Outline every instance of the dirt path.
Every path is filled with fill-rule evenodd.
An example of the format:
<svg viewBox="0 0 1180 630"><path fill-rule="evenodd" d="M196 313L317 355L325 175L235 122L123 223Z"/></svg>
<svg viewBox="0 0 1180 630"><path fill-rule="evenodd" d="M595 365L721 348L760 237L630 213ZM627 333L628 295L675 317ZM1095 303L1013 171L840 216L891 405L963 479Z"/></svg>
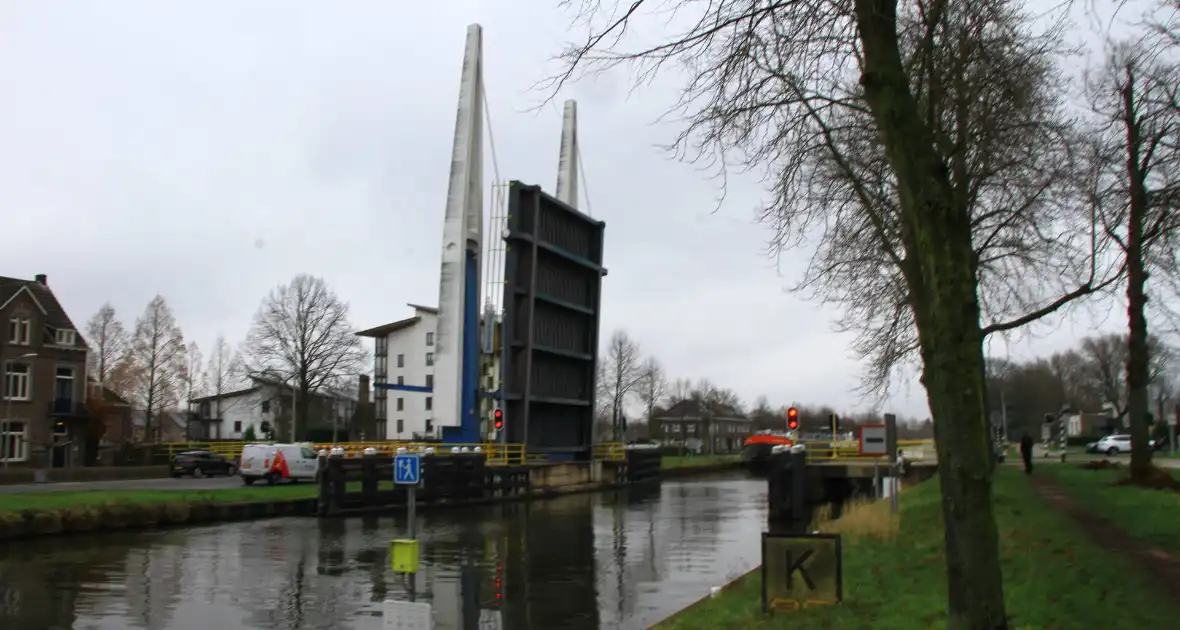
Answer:
<svg viewBox="0 0 1180 630"><path fill-rule="evenodd" d="M1128 558L1150 577L1152 581L1176 602L1180 604L1180 559L1161 548L1136 539L1114 526L1107 520L1084 509L1064 493L1050 479L1034 474L1031 479L1034 486L1047 503L1071 517L1093 540L1096 545L1112 553Z"/></svg>

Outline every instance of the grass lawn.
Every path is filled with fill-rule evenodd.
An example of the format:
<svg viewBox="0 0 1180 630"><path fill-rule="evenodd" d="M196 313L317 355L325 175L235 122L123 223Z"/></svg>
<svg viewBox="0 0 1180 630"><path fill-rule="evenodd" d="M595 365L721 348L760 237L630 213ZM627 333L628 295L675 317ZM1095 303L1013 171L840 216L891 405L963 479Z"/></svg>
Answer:
<svg viewBox="0 0 1180 630"><path fill-rule="evenodd" d="M269 485L213 490L102 490L64 492L0 493L0 512L25 510L54 509L112 504L155 502L198 502L202 501L225 502L240 502L313 498L318 496L318 486L312 483ZM348 491L361 491L360 481L348 484ZM381 490L393 489L392 481L384 481L379 484Z"/></svg>
<svg viewBox="0 0 1180 630"><path fill-rule="evenodd" d="M663 456L661 463L661 468L677 468L710 466L720 464L737 462L741 460L741 455L688 455L684 456Z"/></svg>
<svg viewBox="0 0 1180 630"><path fill-rule="evenodd" d="M1175 534L1180 523L1180 493L1168 490L1155 490L1129 486L1114 486L1114 482L1126 476L1126 469L1086 470L1073 464L1036 467L1036 473L1047 476L1080 505L1095 515L1102 516L1129 535L1164 548L1174 554L1180 555L1180 541ZM1174 476L1179 471L1168 471Z"/></svg>
<svg viewBox="0 0 1180 630"><path fill-rule="evenodd" d="M655 627L659 630L817 628L832 630L912 630L924 628L945 628L945 571L942 556L943 534L937 479L909 489L901 496L901 518L891 517L885 503L850 508L847 517L821 528L844 534L844 602L834 607L766 616L761 613L760 577L756 572L716 597ZM1003 468L997 474L995 503L1004 567L1007 610L1015 630L1169 627L1180 614L1180 606L1156 591L1125 559L1094 546L1071 520L1044 504L1019 471Z"/></svg>

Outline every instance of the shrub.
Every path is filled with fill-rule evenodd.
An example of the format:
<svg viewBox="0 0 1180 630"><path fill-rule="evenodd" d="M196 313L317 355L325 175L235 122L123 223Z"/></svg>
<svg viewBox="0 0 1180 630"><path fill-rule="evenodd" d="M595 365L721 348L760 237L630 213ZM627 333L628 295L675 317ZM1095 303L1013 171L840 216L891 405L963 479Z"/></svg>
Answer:
<svg viewBox="0 0 1180 630"><path fill-rule="evenodd" d="M129 505L129 516L128 525L136 527L148 527L157 525L160 521L162 517L162 505L153 503L134 503Z"/></svg>
<svg viewBox="0 0 1180 630"><path fill-rule="evenodd" d="M27 532L26 520L21 512L0 512L0 539L17 537L23 535Z"/></svg>
<svg viewBox="0 0 1180 630"><path fill-rule="evenodd" d="M900 515L891 512L889 500L875 501L862 499L845 502L842 515L837 520L831 520L829 506L825 505L819 507L816 511L814 520L816 529L824 533L840 534L851 539L866 538L889 540L895 539L900 530Z"/></svg>
<svg viewBox="0 0 1180 630"><path fill-rule="evenodd" d="M27 513L27 519L28 532L36 534L51 534L61 532L63 528L61 515L56 510L36 510Z"/></svg>
<svg viewBox="0 0 1180 630"><path fill-rule="evenodd" d="M126 528L131 522L132 518L129 506L122 504L109 504L101 508L101 522L104 529L116 530Z"/></svg>
<svg viewBox="0 0 1180 630"><path fill-rule="evenodd" d="M182 524L189 521L192 512L190 504L182 502L166 503L161 512L161 520L166 524Z"/></svg>
<svg viewBox="0 0 1180 630"><path fill-rule="evenodd" d="M102 521L103 514L99 509L88 507L77 507L64 509L60 511L63 529L66 531L75 532L91 531L98 528Z"/></svg>

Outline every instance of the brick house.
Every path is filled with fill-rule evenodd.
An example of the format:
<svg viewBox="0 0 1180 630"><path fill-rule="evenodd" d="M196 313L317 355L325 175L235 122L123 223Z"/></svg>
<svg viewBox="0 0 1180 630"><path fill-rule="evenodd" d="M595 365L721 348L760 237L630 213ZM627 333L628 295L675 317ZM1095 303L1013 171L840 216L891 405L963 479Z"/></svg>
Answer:
<svg viewBox="0 0 1180 630"><path fill-rule="evenodd" d="M87 431L86 396L88 346L51 290L45 275L37 275L33 281L0 276L0 363L3 372L0 406L0 460L14 466L40 467L59 467L81 465L85 460Z"/></svg>
<svg viewBox="0 0 1180 630"><path fill-rule="evenodd" d="M752 429L752 423L746 415L731 405L714 402L707 402L695 397L675 403L666 410L658 411L651 422L652 438L667 446L677 446L704 453L729 453L740 452L745 438L749 435ZM710 445L709 436L713 437Z"/></svg>

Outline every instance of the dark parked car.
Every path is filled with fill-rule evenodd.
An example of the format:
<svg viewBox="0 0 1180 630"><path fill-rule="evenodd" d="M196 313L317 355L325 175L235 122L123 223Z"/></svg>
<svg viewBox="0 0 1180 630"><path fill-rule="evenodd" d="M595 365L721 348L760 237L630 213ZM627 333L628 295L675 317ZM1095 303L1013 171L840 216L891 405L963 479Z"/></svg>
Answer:
<svg viewBox="0 0 1180 630"><path fill-rule="evenodd" d="M203 477L209 475L223 474L232 476L237 473L237 464L216 453L205 451L190 451L176 454L171 460L171 477L179 477L186 474L195 477Z"/></svg>

